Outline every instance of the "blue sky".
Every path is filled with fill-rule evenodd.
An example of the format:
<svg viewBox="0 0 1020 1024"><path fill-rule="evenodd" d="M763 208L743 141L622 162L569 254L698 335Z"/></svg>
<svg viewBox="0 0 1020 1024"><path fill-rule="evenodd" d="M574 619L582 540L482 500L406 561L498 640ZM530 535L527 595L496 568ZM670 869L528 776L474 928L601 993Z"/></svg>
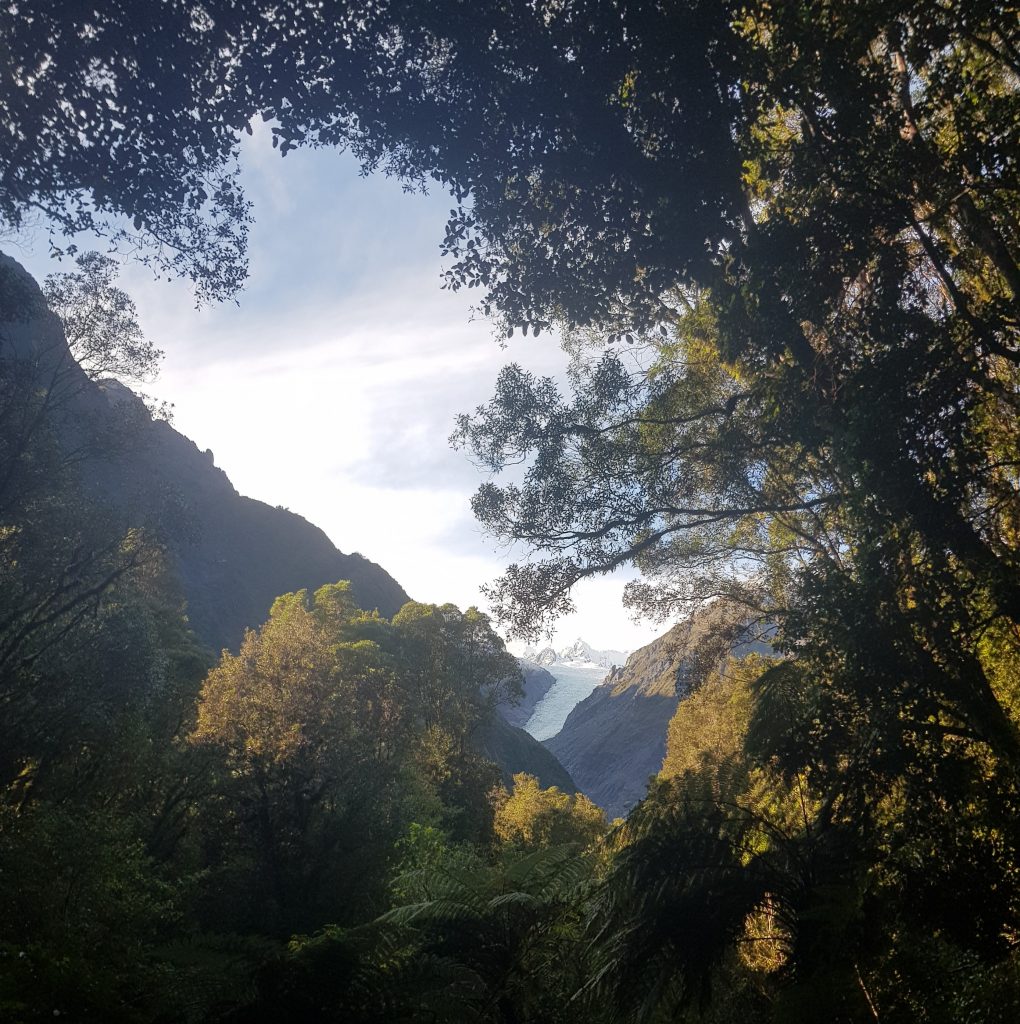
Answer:
<svg viewBox="0 0 1020 1024"><path fill-rule="evenodd" d="M146 269L126 264L120 282L135 300L145 332L166 354L161 378L147 391L174 403L175 427L213 454L240 492L299 513L323 528L342 551L360 551L386 567L416 600L485 606L478 587L496 576L515 555L481 534L467 504L481 477L465 457L447 446L454 416L489 399L500 366L514 360L539 373L560 374L566 359L549 336L516 338L504 350L494 341L489 323L471 319L471 295L441 290L439 245L451 200L440 190L426 196L404 193L399 182L378 175L362 178L354 160L331 151L296 151L282 159L270 146L268 129L259 123L242 151L245 187L255 206L248 283L237 304L197 310L186 283L155 281ZM582 584L576 595L579 613L561 621L554 641L564 644L581 635L600 648L634 649L662 632L666 627L633 623L620 602L624 576ZM7 249L39 277L60 267L46 258L46 234L38 231L30 250Z"/></svg>

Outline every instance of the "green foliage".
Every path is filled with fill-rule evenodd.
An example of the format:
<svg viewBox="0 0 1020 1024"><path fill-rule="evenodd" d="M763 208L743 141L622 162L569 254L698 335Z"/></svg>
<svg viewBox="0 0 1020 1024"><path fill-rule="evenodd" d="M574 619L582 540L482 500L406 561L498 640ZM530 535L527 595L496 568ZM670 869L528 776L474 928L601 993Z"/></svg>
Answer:
<svg viewBox="0 0 1020 1024"><path fill-rule="evenodd" d="M771 666L768 660L753 654L741 659L732 658L702 683L696 691L682 701L669 725L666 752L661 773L662 778L675 778L742 757L746 743L746 736L752 713L752 686L767 673L778 674L789 664L783 661Z"/></svg>
<svg viewBox="0 0 1020 1024"><path fill-rule="evenodd" d="M128 819L107 816L98 810L64 809L53 805L33 808L19 815L6 807L0 834L0 867L5 878L17 877L16 887L4 886L5 954L3 961L4 982L25 1011L48 1003L61 1014L101 1013L109 1019L140 1019L122 1009L125 983L153 986L155 970L145 963L150 946L169 931L176 916L174 889L161 879ZM136 963L143 978L135 975Z"/></svg>
<svg viewBox="0 0 1020 1024"><path fill-rule="evenodd" d="M392 845L410 818L440 823L465 838L484 841L492 826L487 796L499 777L491 767L469 751L469 732L491 711L491 701L519 680L519 672L483 615L410 603L390 623L356 608L347 582L278 598L264 627L247 634L236 657L226 652L203 686L192 743L219 749L224 759L220 807L212 811L209 826L223 844L213 885L218 912L237 915L245 906L255 918L234 917L238 927L255 927L281 936L331 923L348 924L363 918L380 902L386 883Z"/></svg>
<svg viewBox="0 0 1020 1024"><path fill-rule="evenodd" d="M114 284L119 269L116 261L97 252L89 252L77 257L77 272L48 275L44 295L47 307L61 318L70 354L90 379L97 380L109 377L140 383L151 381L156 374L163 353L144 337L137 319L137 311L131 298Z"/></svg>
<svg viewBox="0 0 1020 1024"><path fill-rule="evenodd" d="M90 230L164 270L191 278L201 299L225 298L235 293L247 275L243 263L250 215L237 181L236 138L248 118L236 119L237 108L219 118L212 112L232 91L222 87L231 4L219 11L217 32L185 3L161 7L159 25L143 24L132 5L114 1L86 13L50 8L27 18L18 8L3 11L3 33L8 45L2 89L7 100L2 123L8 145L0 217L14 229L39 210L67 235ZM153 37L163 40L159 56L149 44ZM40 63L40 54L51 54L51 60Z"/></svg>
<svg viewBox="0 0 1020 1024"><path fill-rule="evenodd" d="M972 956L992 990L1013 971L1017 903L1015 801L1020 745L1013 690L1017 651L1017 304L1020 282L1014 196L1017 179L1016 21L1003 5L805 4L733 6L726 21L697 20L695 4L676 11L709 34L720 97L711 116L727 124L730 140L715 152L719 184L699 208L666 167L682 129L654 117L662 104L677 118L696 116L677 69L642 63L643 35L663 13L627 7L632 64L615 93L632 124L658 127L635 172L606 154L604 192L627 196L643 237L631 247L607 248L603 223L570 204L576 250L592 260L578 298L554 297L536 272L544 256L522 244L539 188L570 196L579 179L558 145L526 195L505 193L486 258L501 262L500 240L515 232L513 295L500 303L510 322L546 316L576 330L570 395L511 366L491 402L460 421L455 438L493 472L523 461L523 480L482 485L473 505L482 523L507 542L524 540L545 559L512 567L492 592L498 615L522 633L565 608L574 582L633 561L645 577L628 591L637 608L670 615L720 595L746 609L747 620L776 624L775 647L786 656L754 685L714 680L677 714L663 782L637 817L619 865L619 916L607 931L622 943L607 971L648 1018L703 1000L712 976L731 971L752 922L779 915L784 947L764 991L781 1019L938 1019L967 989L950 968L932 980L932 963ZM656 221L670 203L716 211L705 264L676 258L675 241ZM540 229L556 237L558 211L550 210ZM604 290L603 305L587 304L586 285ZM924 947L928 968L900 952ZM639 250L631 280L622 267ZM487 236L484 211L473 226Z"/></svg>
<svg viewBox="0 0 1020 1024"><path fill-rule="evenodd" d="M203 769L174 740L182 719L189 715L206 662L204 653L195 648L173 599L157 575L113 588L94 617L82 619L56 639L31 666L37 675L32 718L14 703L10 723L49 722L46 733L21 733L22 768L0 795L0 902L5 922L0 987L12 1020L51 1019L54 1010L66 1018L142 1022L164 1011L194 1020L186 1010L195 993L177 998L176 971L159 950L185 928L193 865L184 836L205 781Z"/></svg>
<svg viewBox="0 0 1020 1024"><path fill-rule="evenodd" d="M463 736L496 704L520 699L523 694L523 678L517 661L506 651L502 641L492 630L488 617L472 607L464 613L450 604L439 606L408 602L393 619L396 655L401 667L401 680L426 729L439 727Z"/></svg>
<svg viewBox="0 0 1020 1024"><path fill-rule="evenodd" d="M379 923L409 930L414 945L408 966L415 971L415 982L409 993L410 1007L434 1007L435 1019L445 1021L491 1021L510 1022L534 1019L563 1019L570 976L552 966L577 938L577 920L570 912L586 874L586 864L573 845L542 848L528 853L504 849L492 865L453 854L436 858L401 882L406 891L420 893L418 902L401 904L384 916ZM431 980L418 977L420 967L434 964L440 969Z"/></svg>
<svg viewBox="0 0 1020 1024"><path fill-rule="evenodd" d="M313 597L304 591L277 599L262 629L247 634L236 657L226 652L203 686L192 742L221 750L224 761L220 798L208 826L220 837L220 863L213 880L217 912L237 915L245 906L254 919L236 916L237 927L253 927L283 936L329 920L347 919L354 909L370 904L386 862L377 860L379 842L387 846L395 800L396 759L403 733L402 709L394 695L393 676L377 643L360 637L362 623L372 631L376 624L355 606L347 584L321 588Z"/></svg>
<svg viewBox="0 0 1020 1024"><path fill-rule="evenodd" d="M554 786L543 790L535 777L522 773L513 776L513 790L509 793L503 792L498 799L494 825L496 836L504 843L527 850L571 844L584 848L589 847L600 839L608 829L604 813L583 794L572 795L563 793Z"/></svg>

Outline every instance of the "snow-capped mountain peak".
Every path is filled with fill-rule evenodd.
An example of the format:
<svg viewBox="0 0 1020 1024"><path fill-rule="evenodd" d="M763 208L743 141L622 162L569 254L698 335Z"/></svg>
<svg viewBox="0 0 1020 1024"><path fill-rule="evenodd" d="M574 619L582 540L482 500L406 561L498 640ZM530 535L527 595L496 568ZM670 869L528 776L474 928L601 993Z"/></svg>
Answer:
<svg viewBox="0 0 1020 1024"><path fill-rule="evenodd" d="M525 650L522 658L546 667L557 664L591 665L608 669L614 666L623 666L628 656L628 652L609 650L596 650L582 638L578 638L571 646L559 652L549 646L541 649L530 647Z"/></svg>

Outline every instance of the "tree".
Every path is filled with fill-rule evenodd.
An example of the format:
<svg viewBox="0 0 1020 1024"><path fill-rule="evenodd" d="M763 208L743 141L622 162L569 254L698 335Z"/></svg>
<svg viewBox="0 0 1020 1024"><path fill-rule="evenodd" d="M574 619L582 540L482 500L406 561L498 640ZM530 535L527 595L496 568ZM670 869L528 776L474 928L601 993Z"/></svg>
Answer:
<svg viewBox="0 0 1020 1024"><path fill-rule="evenodd" d="M177 743L182 721L188 721L208 660L188 630L175 580L157 548L135 531L123 536L70 480L51 477L49 493L34 490L0 551L0 905L6 922L0 959L0 999L8 1016L17 1020L72 1013L128 1023L202 1004L201 985L219 986L214 973L193 968L187 997L176 988L183 979L166 956L165 945L178 934L195 869L185 836L208 777L203 765Z"/></svg>
<svg viewBox="0 0 1020 1024"><path fill-rule="evenodd" d="M449 604L439 606L408 602L393 619L397 658L401 666L402 685L407 688L409 701L419 715L426 730L440 729L464 742L471 732L501 702L519 700L523 693L523 679L519 663L506 650L503 642L492 629L488 617L473 607L464 612Z"/></svg>
<svg viewBox="0 0 1020 1024"><path fill-rule="evenodd" d="M239 136L256 114L270 119L281 152L305 144L350 148L368 170L382 167L416 187L436 177L458 197L445 244L460 256L449 281L488 289L489 307L537 328L548 320L548 309L530 314L532 290L559 309L571 294L579 316L601 316L613 309L615 286L626 284L647 299L671 284L677 265L706 264L704 238L743 207L738 158L730 128L741 112L731 88L739 75L727 9L701 1L666 11L641 5L504 5L486 2L465 19L461 3L348 5L325 12L313 3L251 4L214 0L197 10L183 1L165 4L143 24L121 0L105 0L89 10L5 11L5 129L10 142L0 206L11 225L35 209L52 218L66 235L87 228L131 244L156 265L192 278L205 298L231 295L241 284L248 212L232 168ZM144 41L153 30L165 42L157 56ZM132 220L133 231L110 219L118 213ZM668 188L694 201L677 203ZM591 241L602 253L593 265ZM614 288L603 287L608 267Z"/></svg>
<svg viewBox="0 0 1020 1024"><path fill-rule="evenodd" d="M512 792L502 794L497 806L494 828L497 836L502 842L526 849L534 849L573 843L585 848L589 847L604 835L608 827L604 813L583 794L565 794L556 787L542 789L535 777L522 773L514 775Z"/></svg>
<svg viewBox="0 0 1020 1024"><path fill-rule="evenodd" d="M138 661L149 648L145 629L129 611L134 593L150 594L166 584L167 571L161 551L151 536L110 514L82 485L81 474L90 462L126 443L120 420L93 416L91 385L70 354L60 320L48 310L37 286L12 260L0 259L0 494L0 699L3 703L3 778L8 782L21 772L34 779L41 761L62 753L70 736L83 740L126 696L126 692L146 671ZM96 324L81 325L79 342L97 355L117 347L120 331L91 331ZM111 287L108 281L81 288L78 300L103 302Z"/></svg>
<svg viewBox="0 0 1020 1024"><path fill-rule="evenodd" d="M16 229L29 212L39 212L67 236L86 229L127 244L155 266L191 278L203 299L232 295L243 281L248 212L236 178L236 137L247 121L216 118L214 110L231 95L223 77L232 61L231 4L225 4L215 32L208 16L185 2L161 6L157 24L143 22L131 4L108 1L87 11L60 7L6 9L2 15L5 59L3 80L5 153L0 216ZM162 44L150 46L153 31Z"/></svg>
<svg viewBox="0 0 1020 1024"><path fill-rule="evenodd" d="M76 256L77 272L48 275L44 295L46 306L60 318L70 355L92 381L112 377L123 382L149 383L156 377L163 353L145 338L138 321L136 308L130 296L114 284L119 270L116 261L95 251Z"/></svg>
<svg viewBox="0 0 1020 1024"><path fill-rule="evenodd" d="M361 635L374 629L374 620L356 607L347 582L321 588L311 596L305 590L276 599L267 622L257 631L248 631L236 656L226 651L203 685L192 742L222 750L226 771L220 804L230 826L218 859L226 870L219 886L237 886L233 899L248 889L241 906L256 916L240 923L281 935L331 920L343 921L377 897L381 871L380 853L391 844L391 820L406 711L397 700L392 672L377 643ZM247 857L255 858L254 879L244 869Z"/></svg>
<svg viewBox="0 0 1020 1024"><path fill-rule="evenodd" d="M222 794L210 822L210 841L226 846L216 857L237 876L223 881L248 893L243 903L256 918L241 923L283 934L332 922L345 925L379 902L395 841L410 821L445 826L473 840L489 835L492 813L486 798L498 774L470 751L470 733L491 710L488 703L519 677L519 669L479 612L409 603L390 622L358 609L347 582L278 597L264 626L247 633L237 656L225 651L203 686L192 743L221 750L225 769ZM230 823L225 840L218 840L217 816ZM248 877L246 859L255 858L255 879Z"/></svg>
<svg viewBox="0 0 1020 1024"><path fill-rule="evenodd" d="M579 200L536 214L544 194L574 197L573 137L534 155L524 195L504 187L492 246L479 257L498 269L511 236L507 267L526 260L533 275L511 274L515 295L504 303L510 325L545 317L590 328L574 339L580 358L570 397L514 368L505 371L494 402L461 420L455 438L491 472L524 461L523 482L481 487L475 511L492 533L528 544L539 560L512 567L493 591L498 613L518 630L533 629L546 609L565 610L574 582L633 560L646 576L629 594L639 608L672 615L720 593L779 626L778 646L808 664L819 693L855 691L877 714L876 692L892 699L869 723L893 744L906 726L939 734L976 739L1016 772L1020 747L999 657L1016 662L1012 641L990 658L985 630L1005 638L1020 618L1017 534L1017 331L1016 147L1004 153L1000 140L1016 138L1015 29L1003 5L805 4L735 8L719 20L698 21L696 4L671 11L708 32L718 88L711 115L728 125L715 153L718 183L711 202L687 199L666 172L677 147L696 144L681 128L692 107L684 91L686 68L643 60L642 47L665 12L625 7L632 62L620 99L642 157L633 165L610 153L589 162L608 196L618 187L632 200L634 247L604 245L606 218L588 218ZM713 209L704 260L676 258L656 218L679 205L691 220ZM549 263L590 257L576 293L568 295ZM545 260L538 237L576 238ZM615 350L584 364L585 341L607 342ZM607 101L614 93L593 65L589 85ZM610 297L601 310L585 297L588 280ZM859 613L854 637L843 627L849 607ZM570 58L587 67L581 47Z"/></svg>
<svg viewBox="0 0 1020 1024"><path fill-rule="evenodd" d="M458 3L340 7L327 16L314 4L207 3L198 15L187 3L162 4L155 24L137 22L130 7L111 0L84 11L6 12L8 159L3 207L10 222L38 207L72 230L117 210L137 219L136 230L157 248L156 257L224 293L236 287L245 208L227 171L239 135L256 113L276 120L274 133L282 151L302 144L350 146L368 169L382 166L414 183L437 177L459 197L445 244L458 258L450 283L484 287L490 310L505 313L507 326L541 328L562 313L570 323L615 322L623 329L658 320L665 296L686 273L702 285L730 286L736 328L776 318L778 344L813 360L811 342L780 296L813 238L822 291L840 283L819 268L840 258L840 239L870 237L870 243L844 256L861 267L881 247L882 219L893 237L931 219L914 201L926 196L938 231L955 221L972 253L1015 291L1007 199L1017 169L1006 135L989 127L1011 123L1015 31L1001 2L957 5L796 3L776 13L770 6L690 2L665 8L645 4L481 5L466 19ZM814 212L798 225L772 202L778 190ZM157 57L140 40L153 27L167 43ZM941 241L913 234L914 244L935 255Z"/></svg>
<svg viewBox="0 0 1020 1024"><path fill-rule="evenodd" d="M565 322L621 332L675 320L684 290L710 295L723 358L762 373L755 396L767 412L778 401L799 413L766 432L830 455L836 495L856 494L954 558L1015 615L1019 598L1007 536L1015 459L1008 449L1010 378L1018 363L1008 307L1016 297L1015 231L1007 198L1016 184L1013 31L1001 4L988 0L966 10L915 4L723 6L692 1L666 10L648 4L485 7L463 20L456 4L338 11L330 22L313 5L206 5L200 18L182 4L161 6L162 33L178 47L167 58L130 45L140 30L120 4L11 19L11 162L8 202L12 211L99 188L101 202L140 217L139 205L200 209L209 192L197 179L224 159L252 114L270 115L281 150L306 143L351 147L367 169L382 166L415 182L435 175L465 201L453 211L446 245L456 259L449 282L486 288L485 307L509 328ZM969 435L976 431L1005 457L966 466L946 453L977 450ZM975 487L989 512L975 526L961 504ZM86 163L60 142L83 133L95 143ZM878 405L889 411L879 424L866 415ZM38 144L62 159L32 158ZM33 71L40 51L51 60Z"/></svg>

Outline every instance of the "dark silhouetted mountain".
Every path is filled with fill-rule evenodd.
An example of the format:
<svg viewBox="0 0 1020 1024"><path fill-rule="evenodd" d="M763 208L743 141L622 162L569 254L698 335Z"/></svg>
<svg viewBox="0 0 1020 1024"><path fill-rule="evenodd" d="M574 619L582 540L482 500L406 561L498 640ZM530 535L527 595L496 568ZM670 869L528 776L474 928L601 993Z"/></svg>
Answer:
<svg viewBox="0 0 1020 1024"><path fill-rule="evenodd" d="M97 465L91 484L98 496L136 522L157 522L168 540L187 601L189 619L198 637L215 648L237 648L245 629L263 623L276 596L304 588L311 589L343 579L350 580L359 606L391 617L409 599L404 591L381 567L358 554L345 554L336 548L323 531L295 513L238 494L223 471L215 466L211 451L204 452L165 422L149 420L142 424L141 444Z"/></svg>
<svg viewBox="0 0 1020 1024"><path fill-rule="evenodd" d="M279 594L348 579L360 606L392 617L409 598L404 591L381 567L360 555L340 552L322 530L292 512L240 495L222 470L215 466L213 456L164 422L151 417L143 402L122 384L114 381L91 382L70 356L59 319L47 310L37 283L14 260L0 254L0 360L34 367L35 378L48 386L56 379L64 445L90 453L80 461L83 486L126 526L153 530L163 541L177 569L191 625L199 639L216 651L224 647L236 649L246 628L261 625Z"/></svg>
<svg viewBox="0 0 1020 1024"><path fill-rule="evenodd" d="M601 684L572 710L560 732L543 742L569 772L579 790L601 806L611 818L625 815L645 794L649 778L659 772L665 753L667 728L679 702L727 652L740 655L769 649L763 642L746 639L745 628L734 611L719 603L709 606L630 656L623 667L614 669Z"/></svg>
<svg viewBox="0 0 1020 1024"><path fill-rule="evenodd" d="M542 744L522 729L512 726L497 714L493 714L489 721L476 730L473 739L474 747L480 754L498 765L502 773L504 784L509 787L513 775L522 772L535 776L543 788L555 786L567 793L577 793L577 788L570 775L556 757Z"/></svg>

